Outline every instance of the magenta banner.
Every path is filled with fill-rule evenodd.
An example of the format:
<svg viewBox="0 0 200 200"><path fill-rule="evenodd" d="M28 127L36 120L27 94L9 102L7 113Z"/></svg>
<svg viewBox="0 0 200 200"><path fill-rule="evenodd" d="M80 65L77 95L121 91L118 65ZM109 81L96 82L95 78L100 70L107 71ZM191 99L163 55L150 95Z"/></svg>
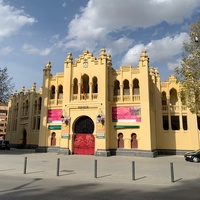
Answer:
<svg viewBox="0 0 200 200"><path fill-rule="evenodd" d="M48 123L52 123L61 122L62 110L63 109L51 109L53 110L48 110Z"/></svg>
<svg viewBox="0 0 200 200"><path fill-rule="evenodd" d="M117 107L112 107L112 121L115 122L141 122L141 107L139 106L119 106Z"/></svg>

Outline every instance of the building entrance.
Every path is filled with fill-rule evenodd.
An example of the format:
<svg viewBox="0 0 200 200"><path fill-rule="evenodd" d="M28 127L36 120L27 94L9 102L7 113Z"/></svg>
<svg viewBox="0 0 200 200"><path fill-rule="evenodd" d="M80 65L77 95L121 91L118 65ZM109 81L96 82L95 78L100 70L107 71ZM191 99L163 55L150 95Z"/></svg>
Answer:
<svg viewBox="0 0 200 200"><path fill-rule="evenodd" d="M94 129L94 124L92 120L92 119L87 116L82 116L77 120L75 124L75 128L74 133L75 133L74 138L74 154L85 155L94 155L95 141L95 139L93 135Z"/></svg>
<svg viewBox="0 0 200 200"><path fill-rule="evenodd" d="M21 148L25 148L27 143L27 134L26 129L23 129L22 137Z"/></svg>

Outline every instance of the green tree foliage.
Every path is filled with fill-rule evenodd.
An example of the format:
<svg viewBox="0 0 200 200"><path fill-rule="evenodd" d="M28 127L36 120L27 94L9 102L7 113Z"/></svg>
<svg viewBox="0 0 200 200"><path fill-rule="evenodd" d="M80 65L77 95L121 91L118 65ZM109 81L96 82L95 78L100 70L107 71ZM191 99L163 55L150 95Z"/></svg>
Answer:
<svg viewBox="0 0 200 200"><path fill-rule="evenodd" d="M0 102L7 102L11 93L13 92L14 86L11 81L12 81L12 77L9 77L8 72L8 71L7 67L3 67L5 68L0 68Z"/></svg>
<svg viewBox="0 0 200 200"><path fill-rule="evenodd" d="M176 76L179 82L181 83L182 89L180 94L184 104L189 108L192 113L194 113L198 114L200 111L200 20L197 20L197 22L189 26L189 42L184 42L183 45L184 52L183 50L182 56L181 67L179 67L175 68L175 70Z"/></svg>

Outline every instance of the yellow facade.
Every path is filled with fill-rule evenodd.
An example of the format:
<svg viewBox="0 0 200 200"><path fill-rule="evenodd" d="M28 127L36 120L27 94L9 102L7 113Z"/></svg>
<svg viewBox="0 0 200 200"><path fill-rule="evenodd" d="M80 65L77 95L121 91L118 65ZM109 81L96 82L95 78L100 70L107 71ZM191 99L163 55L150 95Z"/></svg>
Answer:
<svg viewBox="0 0 200 200"><path fill-rule="evenodd" d="M20 93L16 93L10 98L9 105L7 137L13 145L25 148L36 148L36 152L55 152L69 154L94 154L98 156L121 155L146 156L153 157L158 154L167 153L181 153L188 150L196 149L200 147L199 136L200 138L198 125L200 126L199 117L190 113L188 109L183 105L179 97L180 87L172 74L166 82L161 82L158 69L149 66L149 59L145 51L142 51L137 67L127 66L122 66L118 69L113 69L111 57L104 49L101 49L99 57L95 58L92 54L87 51L74 60L71 53L68 54L64 64L64 70L53 76L50 71L52 67L50 62L47 63L43 72L43 84L41 89L36 93L34 83L33 88L25 93L24 88Z"/></svg>
<svg viewBox="0 0 200 200"><path fill-rule="evenodd" d="M6 134L6 130L7 118L7 110L8 108L6 103L0 102L0 140L4 139Z"/></svg>

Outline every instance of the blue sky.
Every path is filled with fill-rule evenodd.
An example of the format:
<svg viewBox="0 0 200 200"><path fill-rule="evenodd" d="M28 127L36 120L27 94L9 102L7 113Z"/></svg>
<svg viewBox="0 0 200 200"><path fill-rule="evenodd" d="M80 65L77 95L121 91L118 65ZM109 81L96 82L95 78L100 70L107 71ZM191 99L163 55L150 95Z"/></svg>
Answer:
<svg viewBox="0 0 200 200"><path fill-rule="evenodd" d="M0 67L6 66L15 86L15 90L20 91L23 85L26 90L30 89L35 81L37 85L37 90L41 87L42 83L43 70L47 61L51 61L52 65L52 75L63 71L63 65L68 52L72 53L74 59L84 52L84 50L89 50L94 56L98 57L101 48L105 48L107 52L111 54L113 68L119 69L121 65L132 65L132 67L137 67L140 54L145 48L150 59L150 65L158 68L162 81L166 81L169 75L173 73L174 67L180 65L183 42L188 40L188 27L191 23L195 23L200 16L200 0L0 0Z"/></svg>

